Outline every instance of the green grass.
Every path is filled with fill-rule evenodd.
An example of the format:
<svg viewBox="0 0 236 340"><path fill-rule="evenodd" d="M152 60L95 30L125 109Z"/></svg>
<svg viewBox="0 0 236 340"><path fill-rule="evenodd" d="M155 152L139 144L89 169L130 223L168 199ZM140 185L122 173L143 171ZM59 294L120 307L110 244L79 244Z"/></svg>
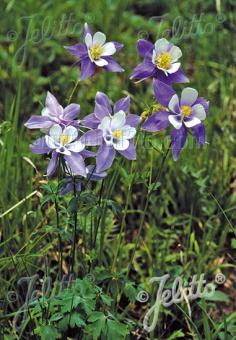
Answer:
<svg viewBox="0 0 236 340"><path fill-rule="evenodd" d="M143 336L149 339L175 339L179 337L190 339L232 339L236 336L235 325L236 317L233 309L235 302L236 192L235 187L236 162L235 149L236 82L235 53L235 5L233 1L202 1L197 0L177 2L134 1L58 1L57 5L52 1L27 0L21 1L2 1L0 5L2 15L0 34L0 126L0 290L0 327L5 339L12 339L16 336L7 315L17 311L17 305L10 306L7 300L7 292L17 289L17 279L42 271L57 279L58 249L58 233L55 229L56 213L53 201L40 205L47 192L41 186L47 179L45 175L48 159L30 153L29 144L38 136L38 132L28 132L23 123L33 114L40 114L47 90L55 94L64 106L79 75L78 69L72 66L74 60L63 47L81 40L82 24L86 21L96 30L104 31L110 39L123 42L126 47L118 54L118 60L126 70L122 75L102 73L79 84L72 100L81 104L81 117L93 112L95 92L102 91L115 101L129 92L132 99L131 113L140 114L154 101L151 84L145 83L133 84L129 79L132 70L140 60L135 47L137 38L149 36L153 41L165 34L179 16L186 30L182 38L178 33L172 40L183 50L182 66L191 79L191 86L196 87L200 94L210 100L210 113L206 123L208 145L201 151L189 135L188 142L177 163L168 156L159 175L162 158L168 147L168 133L141 136L138 143L138 157L136 163L117 159L104 183L91 186L97 196L102 192L102 199L93 207L94 200L83 205L78 214L78 243L75 266L80 277L102 268L113 275L113 280L101 280L100 285L114 300L109 310L123 321L132 320L139 335L143 331L140 320L149 305L135 302L136 308L126 302L122 294L124 282L130 281L148 291L154 300L155 292L151 292L148 282L151 277L171 273L172 280L179 274L185 281L195 274L205 273L207 280L212 281L219 270L227 277L227 284L217 289L225 294L216 301L198 300L190 303L191 317L186 303L162 309L157 328L153 334ZM65 212L70 198L59 199L61 236L63 243L63 269L69 268L73 222ZM199 18L202 12L202 22L189 34L193 13ZM157 178L161 185L149 195L150 186ZM59 27L64 15L67 20L71 14L70 25ZM98 228L96 247L91 249L91 232L93 239ZM151 17L169 13L161 23ZM33 326L28 324L25 330L27 337ZM203 32L208 28L215 32Z"/></svg>

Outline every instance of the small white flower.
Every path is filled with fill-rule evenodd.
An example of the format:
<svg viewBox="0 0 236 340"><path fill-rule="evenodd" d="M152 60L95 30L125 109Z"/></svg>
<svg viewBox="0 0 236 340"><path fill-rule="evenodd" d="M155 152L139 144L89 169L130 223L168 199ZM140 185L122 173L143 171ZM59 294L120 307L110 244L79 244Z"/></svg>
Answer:
<svg viewBox="0 0 236 340"><path fill-rule="evenodd" d="M126 150L129 146L129 140L133 138L135 138L134 137L136 133L136 129L126 124L126 116L124 111L120 111L116 113L115 112L114 116L108 116L104 117L98 127L99 130L100 128L103 132L103 137L105 142L107 146L112 146L117 150Z"/></svg>
<svg viewBox="0 0 236 340"><path fill-rule="evenodd" d="M72 126L67 126L63 131L62 128L59 124L56 124L51 127L49 131L49 135L45 135L46 144L47 144L49 148L56 150L56 152L67 155L71 155L71 151L74 152L81 152L85 147L86 146L79 141L75 141L78 136L78 132L76 128Z"/></svg>
<svg viewBox="0 0 236 340"><path fill-rule="evenodd" d="M153 51L152 60L153 64L155 64L157 68L163 70L166 75L171 74L177 72L181 64L177 62L178 60L182 55L180 48L176 46L169 43L166 39L163 38L156 41L154 50Z"/></svg>
<svg viewBox="0 0 236 340"><path fill-rule="evenodd" d="M100 32L96 32L93 36L89 33L86 34L85 39L85 43L87 47L90 60L96 64L98 66L102 67L108 64L107 60L104 59L103 56L109 56L113 55L116 51L115 44L111 42L106 43L106 37L104 33Z"/></svg>

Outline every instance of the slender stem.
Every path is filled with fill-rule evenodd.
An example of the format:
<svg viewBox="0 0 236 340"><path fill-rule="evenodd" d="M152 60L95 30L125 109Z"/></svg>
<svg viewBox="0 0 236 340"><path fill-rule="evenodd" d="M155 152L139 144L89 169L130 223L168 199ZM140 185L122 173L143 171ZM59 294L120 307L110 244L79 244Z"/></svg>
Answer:
<svg viewBox="0 0 236 340"><path fill-rule="evenodd" d="M131 180L128 187L128 193L126 197L126 200L124 212L122 218L121 226L118 240L118 244L116 250L116 252L112 266L112 272L116 271L115 270L117 259L118 258L121 246L122 239L122 235L124 231L125 225L125 221L129 204L129 202L131 194L131 189L133 182L133 169L134 163L132 160L131 168L130 177L131 175Z"/></svg>
<svg viewBox="0 0 236 340"><path fill-rule="evenodd" d="M62 277L62 260L63 262L62 253L62 241L61 236L59 230L60 225L59 218L59 209L57 199L56 197L55 202L56 218L56 223L58 232L58 236L59 252L59 278L61 281Z"/></svg>
<svg viewBox="0 0 236 340"><path fill-rule="evenodd" d="M155 189L155 185L159 180L161 176L163 169L163 167L169 153L171 146L171 141L165 154L162 159L161 166L153 186L152 187L148 192L145 205L144 207L142 216L140 224L136 238L135 246L133 252L131 256L131 260L128 267L127 274L127 278L129 275L129 273L131 269L136 251L139 243L141 233L144 225L145 217L147 213L148 206L149 204L150 198L152 194ZM150 188L151 180L151 175L149 178L149 186Z"/></svg>
<svg viewBox="0 0 236 340"><path fill-rule="evenodd" d="M73 241L72 256L71 271L73 274L74 270L75 256L76 242L77 226L77 210L76 210L73 215L74 219L74 232ZM74 175L73 177L73 182L74 188L73 192L75 200L77 198L76 189L76 181Z"/></svg>
<svg viewBox="0 0 236 340"><path fill-rule="evenodd" d="M78 86L78 85L80 81L79 79L78 79L75 84L69 96L68 100L68 104L70 104L73 97L75 91Z"/></svg>

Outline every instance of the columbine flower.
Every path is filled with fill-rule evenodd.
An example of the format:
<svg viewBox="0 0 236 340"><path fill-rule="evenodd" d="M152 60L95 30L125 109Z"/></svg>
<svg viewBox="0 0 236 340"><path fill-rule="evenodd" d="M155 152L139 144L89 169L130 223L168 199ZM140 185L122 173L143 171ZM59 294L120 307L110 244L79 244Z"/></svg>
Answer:
<svg viewBox="0 0 236 340"><path fill-rule="evenodd" d="M141 119L139 116L132 114L126 116L125 112L129 111L130 101L130 97L123 98L116 102L114 106L114 114L112 114L112 109L108 97L103 93L97 91L95 102L95 108L94 112L83 119L81 123L85 126L96 130L89 131L82 136L81 140L84 144L92 146L100 145L96 158L96 171L101 172L107 169L112 165L115 155L116 150L122 155L128 159L132 160L136 159L136 154L133 139L136 133L136 128Z"/></svg>
<svg viewBox="0 0 236 340"><path fill-rule="evenodd" d="M76 128L72 126L68 126L63 129L59 124L55 124L49 129L49 134L37 140L31 147L32 152L40 154L48 153L52 151L52 157L47 170L47 176L51 176L55 171L57 166L58 160L58 156L61 155L64 161L68 166L70 171L77 175L80 175L86 177L86 171L83 152L85 145L80 141L82 140L77 140L78 136L78 132Z"/></svg>
<svg viewBox="0 0 236 340"><path fill-rule="evenodd" d="M143 130L153 132L162 130L171 124L174 128L172 132L172 148L173 158L177 160L180 152L186 142L187 134L187 128L191 128L198 142L202 147L205 143L205 128L202 122L206 119L208 113L209 103L207 100L202 97L198 97L198 92L192 88L185 88L182 92L180 99L173 89L169 86L155 79L154 84L154 92L158 102L166 108L165 110L160 110L151 115L145 122L142 127Z"/></svg>
<svg viewBox="0 0 236 340"><path fill-rule="evenodd" d="M26 127L30 129L48 129L55 124L60 124L64 126L69 125L73 125L78 126L78 122L74 120L78 115L80 111L80 105L76 104L71 104L64 108L60 105L55 97L48 91L45 102L45 108L42 109L41 116L33 115L25 124Z"/></svg>
<svg viewBox="0 0 236 340"><path fill-rule="evenodd" d="M150 42L146 40L142 39L138 40L137 44L137 48L140 56L144 58L143 62L137 66L131 76L131 79L138 80L142 81L147 78L152 77L156 78L167 84L178 83L183 83L188 82L188 79L180 68L180 63L178 61L182 55L180 48L174 45L163 38L156 41L154 45Z"/></svg>
<svg viewBox="0 0 236 340"><path fill-rule="evenodd" d="M90 29L86 23L84 26L84 44L80 43L72 46L64 46L68 51L75 56L80 59L78 63L81 69L81 74L80 79L83 80L91 76L95 73L97 67L101 67L108 71L113 72L122 72L124 71L118 63L111 57L116 51L120 50L123 46L122 44L115 42L106 42L106 35L101 32L97 32L93 35Z"/></svg>

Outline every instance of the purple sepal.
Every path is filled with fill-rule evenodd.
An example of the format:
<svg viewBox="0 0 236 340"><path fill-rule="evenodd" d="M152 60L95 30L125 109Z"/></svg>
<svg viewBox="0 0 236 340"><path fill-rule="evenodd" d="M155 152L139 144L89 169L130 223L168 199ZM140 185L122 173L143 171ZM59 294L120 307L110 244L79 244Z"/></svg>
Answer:
<svg viewBox="0 0 236 340"><path fill-rule="evenodd" d="M177 94L176 93L170 86L156 79L153 83L154 91L155 96L158 102L165 107L168 107L168 105L173 95Z"/></svg>
<svg viewBox="0 0 236 340"><path fill-rule="evenodd" d="M136 160L136 153L135 146L133 141L130 141L129 146L127 149L122 151L121 150L117 151L123 156L129 160Z"/></svg>
<svg viewBox="0 0 236 340"><path fill-rule="evenodd" d="M115 149L111 146L107 146L104 142L100 147L97 153L96 162L96 171L98 172L102 172L109 168L112 164L114 160L115 156Z"/></svg>
<svg viewBox="0 0 236 340"><path fill-rule="evenodd" d="M122 98L115 103L114 108L114 113L116 113L121 110L125 112L128 112L129 111L130 103L130 96L126 96L128 97Z"/></svg>
<svg viewBox="0 0 236 340"><path fill-rule="evenodd" d="M86 177L86 170L84 160L81 154L77 153L71 152L71 155L63 155L64 158L68 164L68 165L70 169L74 175L79 175L85 177Z"/></svg>
<svg viewBox="0 0 236 340"><path fill-rule="evenodd" d="M48 146L45 141L45 137L42 137L38 139L31 145L30 144L31 151L36 154L42 154L49 153L51 150Z"/></svg>
<svg viewBox="0 0 236 340"><path fill-rule="evenodd" d="M204 124L200 123L202 124L199 124L192 128L192 130L196 138L196 139L200 146L204 146L205 142L205 128Z"/></svg>
<svg viewBox="0 0 236 340"><path fill-rule="evenodd" d="M137 127L141 121L141 117L137 115L133 114L129 114L126 119L126 124L131 126L132 127L137 128Z"/></svg>
<svg viewBox="0 0 236 340"><path fill-rule="evenodd" d="M52 154L52 156L47 169L47 176L50 177L55 173L57 166L58 156L59 156L57 152L55 151L53 151Z"/></svg>
<svg viewBox="0 0 236 340"><path fill-rule="evenodd" d="M178 158L181 151L185 144L187 136L187 130L185 126L183 124L182 126L179 130L175 129L172 130L171 139L172 143L171 148L172 146L172 151L173 159L176 161Z"/></svg>
<svg viewBox="0 0 236 340"><path fill-rule="evenodd" d="M168 118L169 115L167 111L165 111L161 110L153 114L146 120L142 126L142 130L150 132L155 132L160 131L166 128L170 125Z"/></svg>

